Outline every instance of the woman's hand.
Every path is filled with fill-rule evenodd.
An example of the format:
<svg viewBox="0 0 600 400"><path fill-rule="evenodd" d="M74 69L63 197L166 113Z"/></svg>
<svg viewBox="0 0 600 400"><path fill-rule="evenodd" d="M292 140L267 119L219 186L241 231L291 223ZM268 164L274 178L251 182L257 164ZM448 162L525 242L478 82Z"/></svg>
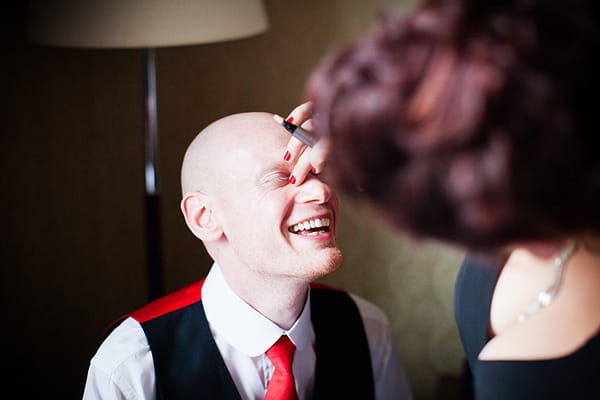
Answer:
<svg viewBox="0 0 600 400"><path fill-rule="evenodd" d="M321 139L316 142L312 148L303 143L299 140L292 136L289 141L284 155L284 161L292 163L293 167L290 177L290 183L299 185L305 180L308 173L318 174L323 170L330 151L329 141L325 139ZM312 131L312 122L310 118L312 113L312 102L305 102L291 111L286 120L308 131ZM281 122L281 118L275 115L275 119Z"/></svg>

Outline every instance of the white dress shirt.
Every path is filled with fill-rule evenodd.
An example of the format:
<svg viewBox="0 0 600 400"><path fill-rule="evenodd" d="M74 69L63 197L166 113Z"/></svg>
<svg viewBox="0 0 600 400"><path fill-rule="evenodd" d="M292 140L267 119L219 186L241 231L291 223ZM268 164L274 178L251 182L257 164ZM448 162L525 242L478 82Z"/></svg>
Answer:
<svg viewBox="0 0 600 400"><path fill-rule="evenodd" d="M310 307L310 292L300 316L289 330L284 331L237 296L227 284L218 265L214 263L202 287L202 302L211 331L219 350L243 400L262 400L274 367L264 353L277 341L282 334L287 334L296 347L293 364L293 370L299 400L309 400L312 393L316 360L314 349L315 336L312 325ZM139 399L156 400L154 365L151 352L141 325L130 316L122 322L103 342L91 360L83 396L85 400L106 399ZM363 320L370 350L377 400L411 399L409 387L403 370L398 360L387 318L379 308L359 297L351 295L358 307Z"/></svg>

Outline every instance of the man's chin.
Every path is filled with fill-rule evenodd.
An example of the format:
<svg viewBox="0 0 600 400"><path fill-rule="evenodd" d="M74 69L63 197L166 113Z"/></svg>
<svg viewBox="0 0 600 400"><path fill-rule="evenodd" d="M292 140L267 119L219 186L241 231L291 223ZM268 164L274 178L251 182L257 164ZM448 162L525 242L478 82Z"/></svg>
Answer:
<svg viewBox="0 0 600 400"><path fill-rule="evenodd" d="M343 254L339 248L331 248L328 255L326 259L323 263L322 274L321 276L324 276L334 272L340 268L342 264L344 259Z"/></svg>

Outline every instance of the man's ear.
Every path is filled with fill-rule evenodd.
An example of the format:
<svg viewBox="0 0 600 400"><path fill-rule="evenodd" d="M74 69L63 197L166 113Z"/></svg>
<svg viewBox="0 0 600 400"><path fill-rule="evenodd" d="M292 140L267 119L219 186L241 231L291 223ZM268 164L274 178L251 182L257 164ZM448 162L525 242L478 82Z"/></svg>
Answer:
<svg viewBox="0 0 600 400"><path fill-rule="evenodd" d="M187 225L194 235L204 242L214 241L220 239L223 233L221 226L212 207L210 205L210 199L208 195L199 191L195 191L184 194L180 206Z"/></svg>

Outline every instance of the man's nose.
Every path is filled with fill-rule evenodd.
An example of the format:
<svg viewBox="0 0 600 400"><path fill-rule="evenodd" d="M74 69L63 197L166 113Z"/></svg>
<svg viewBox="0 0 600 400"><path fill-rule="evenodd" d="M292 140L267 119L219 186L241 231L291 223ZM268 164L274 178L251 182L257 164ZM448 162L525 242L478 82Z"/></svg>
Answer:
<svg viewBox="0 0 600 400"><path fill-rule="evenodd" d="M332 194L332 188L318 178L314 176L309 175L303 183L298 186L298 193L295 199L299 202L306 203L315 203L320 204L328 202L331 198Z"/></svg>

